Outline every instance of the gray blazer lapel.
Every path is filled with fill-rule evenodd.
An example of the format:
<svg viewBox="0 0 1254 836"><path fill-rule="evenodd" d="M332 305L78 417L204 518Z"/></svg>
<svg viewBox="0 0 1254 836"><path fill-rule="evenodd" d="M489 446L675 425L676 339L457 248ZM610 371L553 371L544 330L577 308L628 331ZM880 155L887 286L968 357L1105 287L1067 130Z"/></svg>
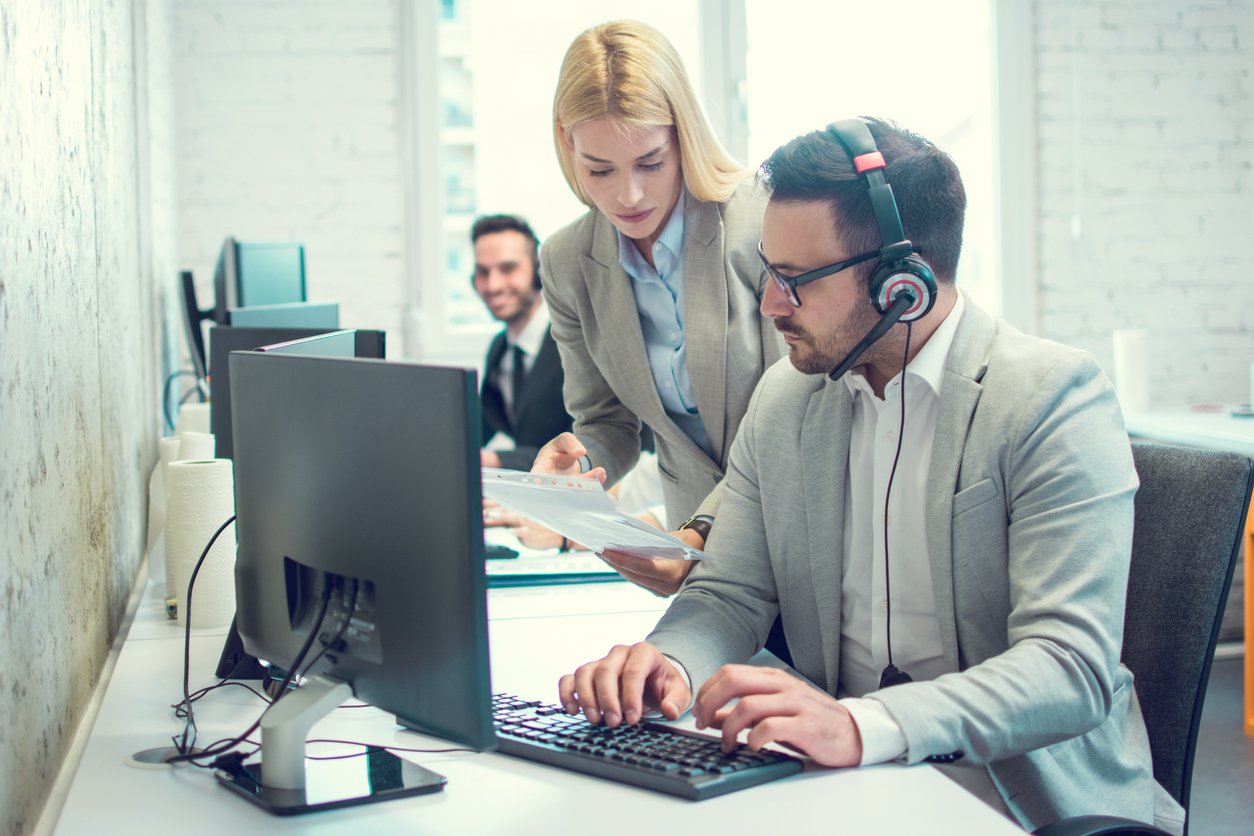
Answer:
<svg viewBox="0 0 1254 836"><path fill-rule="evenodd" d="M797 545L808 555L813 599L799 598L816 607L813 613L798 613L805 622L818 625L828 692L834 693L838 681L841 614L841 589L843 569L843 518L852 412L852 396L844 382L828 382L811 395L802 427L802 460L801 487L806 509L806 542Z"/></svg>
<svg viewBox="0 0 1254 836"><path fill-rule="evenodd" d="M664 435L671 444L684 447L691 454L706 460L706 454L667 415L661 404L648 362L630 277L621 265L615 228L599 211L596 215L591 252L581 256L581 267L596 320L595 325L584 322L583 328L598 327L605 338L605 344L615 348L605 357L598 357L597 361L620 401L656 432Z"/></svg>
<svg viewBox="0 0 1254 836"><path fill-rule="evenodd" d="M947 663L954 672L960 670L954 606L953 577L955 566L964 556L952 554L952 509L966 437L971 419L982 392L981 380L986 369L995 327L991 319L968 300L948 357L938 413L928 482L926 515L928 548L941 642Z"/></svg>
<svg viewBox="0 0 1254 836"><path fill-rule="evenodd" d="M685 202L684 279L684 313L688 371L702 420L712 447L715 461L724 461L723 445L726 405L726 353L728 318L727 281L723 256L723 231L717 204L700 201L688 194Z"/></svg>

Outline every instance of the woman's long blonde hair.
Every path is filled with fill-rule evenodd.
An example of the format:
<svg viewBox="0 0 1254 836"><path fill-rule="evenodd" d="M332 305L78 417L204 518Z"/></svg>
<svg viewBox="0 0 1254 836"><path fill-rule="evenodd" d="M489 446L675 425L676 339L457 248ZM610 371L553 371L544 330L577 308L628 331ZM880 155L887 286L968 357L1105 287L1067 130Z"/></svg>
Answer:
<svg viewBox="0 0 1254 836"><path fill-rule="evenodd" d="M571 149L562 138L563 129L568 137L582 123L607 116L627 127L674 127L679 145L683 180L689 192L699 200L715 202L727 200L748 173L720 144L694 93L679 56L668 40L656 29L636 21L624 20L605 23L586 30L574 40L563 59L554 101L554 139L559 162L569 187L584 204L593 207L593 200L579 182Z"/></svg>

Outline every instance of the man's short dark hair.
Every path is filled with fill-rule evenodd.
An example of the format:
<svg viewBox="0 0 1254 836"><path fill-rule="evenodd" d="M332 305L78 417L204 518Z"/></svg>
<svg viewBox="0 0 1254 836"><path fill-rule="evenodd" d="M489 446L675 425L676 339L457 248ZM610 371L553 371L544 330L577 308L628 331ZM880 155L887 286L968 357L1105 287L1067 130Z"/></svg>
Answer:
<svg viewBox="0 0 1254 836"><path fill-rule="evenodd" d="M949 156L930 141L891 122L870 117L863 118L887 164L884 176L892 188L907 239L922 250L921 257L929 263L939 282L953 282L961 250L966 198L958 167ZM761 178L775 200L791 202L818 202L828 204L842 240L852 249L846 257L877 250L881 245L865 179L856 172L847 151L832 133L822 129L799 136L775 151L761 166ZM859 267L863 281L868 281L877 261Z"/></svg>
<svg viewBox="0 0 1254 836"><path fill-rule="evenodd" d="M509 231L514 231L523 235L529 242L529 250L532 262L534 279L533 283L536 289L540 289L539 239L527 221L520 216L505 214L493 214L479 217L474 223L471 230L471 236L472 246L481 236Z"/></svg>

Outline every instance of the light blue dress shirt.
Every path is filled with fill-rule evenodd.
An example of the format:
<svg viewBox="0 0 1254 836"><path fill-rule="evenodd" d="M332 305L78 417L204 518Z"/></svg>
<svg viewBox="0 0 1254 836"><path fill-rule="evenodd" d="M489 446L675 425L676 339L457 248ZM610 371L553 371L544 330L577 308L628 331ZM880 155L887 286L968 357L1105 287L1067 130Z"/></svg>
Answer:
<svg viewBox="0 0 1254 836"><path fill-rule="evenodd" d="M677 203L652 250L654 266L650 265L630 238L618 232L620 263L632 280L632 287L644 340L646 355L662 406L670 418L708 455L713 455L711 445L700 418L694 393L687 369L683 305L684 274L683 259L685 193L682 189Z"/></svg>

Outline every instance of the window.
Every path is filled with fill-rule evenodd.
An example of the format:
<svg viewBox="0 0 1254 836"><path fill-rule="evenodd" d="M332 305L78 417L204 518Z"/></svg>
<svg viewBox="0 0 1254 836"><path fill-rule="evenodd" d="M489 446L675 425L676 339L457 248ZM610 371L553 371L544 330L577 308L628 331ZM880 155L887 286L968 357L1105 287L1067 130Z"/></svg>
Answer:
<svg viewBox="0 0 1254 836"><path fill-rule="evenodd" d="M943 4L928 0L882 0L873 4L818 4L801 0L747 0L747 82L749 163L756 165L793 136L820 128L837 119L866 114L890 119L932 140L952 156L961 170L969 201L958 283L986 310L997 315L1001 309L995 229L994 170L989 10L987 0L955 0Z"/></svg>
<svg viewBox="0 0 1254 836"><path fill-rule="evenodd" d="M434 221L420 224L413 235L420 250L431 249L409 280L422 284L416 317L417 345L405 352L431 362L478 363L491 334L497 329L469 284L474 259L468 232L476 215L501 212L523 214L543 239L586 211L565 185L552 145L552 98L562 57L574 36L589 26L623 16L646 21L666 34L680 52L691 79L733 154L755 166L787 139L845 116L867 114L890 118L934 140L957 160L968 192L968 217L958 283L991 313L1002 311L996 229L989 0L959 0L942 4L920 0L884 0L875 4L818 4L800 0L656 0L587 0L578 4L551 0L512 4L472 0L443 0L430 24L438 26L438 49L413 48L415 73L438 71L438 102L425 107L434 117L416 122L415 141L436 143L440 152L419 165L411 190L436 183Z"/></svg>
<svg viewBox="0 0 1254 836"><path fill-rule="evenodd" d="M443 255L439 292L423 296L443 309L426 319L430 333L421 340L423 360L479 363L491 334L499 330L472 289L473 252L468 235L475 216L491 213L514 213L526 217L542 240L587 210L568 189L554 154L551 125L552 101L562 57L574 37L589 26L619 18L640 19L661 30L679 50L694 84L700 89L698 0L587 0L577 3L546 0L524 4L463 0L444 3L439 24L439 100L443 217L438 244Z"/></svg>

